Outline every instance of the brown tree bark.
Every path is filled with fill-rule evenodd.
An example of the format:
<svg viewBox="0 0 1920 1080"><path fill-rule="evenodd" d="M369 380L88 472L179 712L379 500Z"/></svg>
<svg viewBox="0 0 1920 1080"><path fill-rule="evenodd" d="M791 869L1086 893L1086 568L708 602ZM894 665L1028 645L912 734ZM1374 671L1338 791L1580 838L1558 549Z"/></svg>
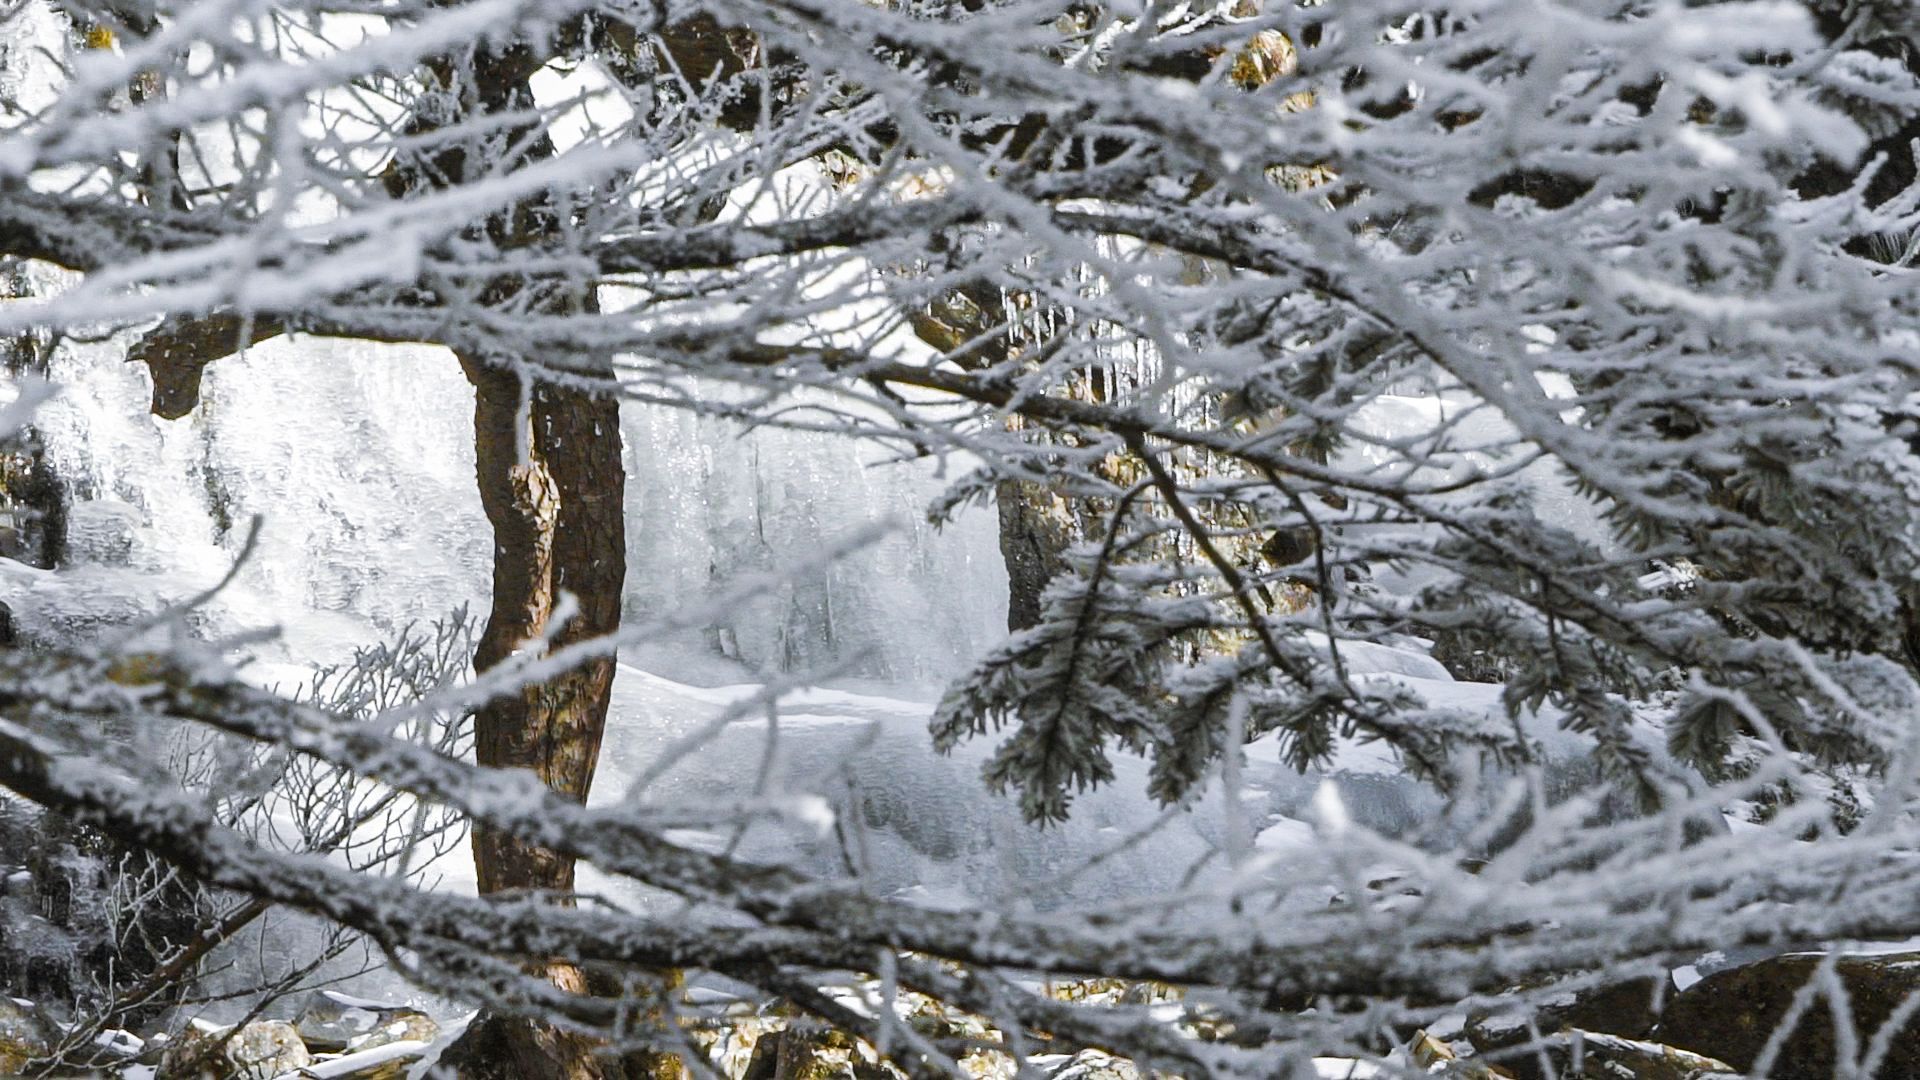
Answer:
<svg viewBox="0 0 1920 1080"><path fill-rule="evenodd" d="M1043 612L1042 595L1049 584L1068 569L1064 553L1077 538L1078 529L1065 496L1043 484L1031 481L1007 480L995 485L999 525L999 544L1008 578L1008 629L1015 632L1037 625Z"/></svg>
<svg viewBox="0 0 1920 1080"><path fill-rule="evenodd" d="M580 384L578 377L612 374L605 358L574 357L563 379L547 377L537 358L456 353L475 392L476 476L484 510L494 533L493 588L488 619L476 648L475 670L490 671L525 649L553 650L617 631L625 573L624 483L617 398L610 391ZM582 803L590 790L608 711L616 661L608 655L490 700L475 712L476 760L486 767L530 769L551 790ZM593 1040L536 1019L488 1014L476 1021L452 1061L463 1077L526 1080L596 1080L630 1075ZM472 836L478 891L483 895L527 891L547 894L555 903L572 904L574 859L478 823ZM542 63L538 51L516 45L433 65L441 86L462 91L476 115L511 113L534 104L529 79ZM486 151L517 143L528 160L549 157L553 148L543 132L525 129L489 147L467 140L450 140L388 171L387 186L393 196L465 181L469 165L481 171L516 164L492 160ZM564 212L546 195L527 199L483 223L487 239L504 251L550 239ZM488 287L488 302L555 314L595 306L592 282L554 291L505 275ZM592 993L586 975L566 957L534 959L530 969L572 994ZM563 594L571 594L578 607L564 625L552 625ZM432 125L416 118L414 127L424 134Z"/></svg>
<svg viewBox="0 0 1920 1080"><path fill-rule="evenodd" d="M494 575L489 617L476 648L475 667L484 673L528 648L556 649L617 631L625 573L624 482L617 399L609 393L544 380L508 365L461 353L462 368L475 389L476 473L484 510L494 530ZM531 769L549 789L584 803L593 779L608 713L616 660L606 655L489 701L475 713L476 758L482 766ZM682 1066L672 1054L640 1052L611 1057L595 1041L528 1018L488 1015L479 1020L446 1060L467 1080L601 1080L679 1076ZM567 905L576 879L574 859L478 823L472 838L480 894L538 890ZM560 957L539 964L540 973L564 990L585 995L599 990L580 968ZM551 625L564 593L572 596L578 608L563 626Z"/></svg>
<svg viewBox="0 0 1920 1080"><path fill-rule="evenodd" d="M621 500L625 478L620 456L617 402L604 395L526 378L511 368L462 354L461 365L475 388L476 472L483 505L495 536L491 613L476 649L476 669L488 671L546 634L562 589L576 597L579 612L551 638L556 647L616 631L626 564ZM607 714L614 661L605 657L486 704L476 715L476 756L483 766L531 769L552 790L584 803L591 782ZM572 861L484 828L476 828L473 841L481 893L523 889L572 890Z"/></svg>
<svg viewBox="0 0 1920 1080"><path fill-rule="evenodd" d="M550 640L555 648L608 634L618 628L625 569L623 498L625 476L620 456L617 402L607 394L525 378L514 370L462 354L460 362L475 390L476 473L485 511L494 531L494 580L490 616L476 649L476 669L488 671L546 634L562 591L573 594L579 610ZM615 661L606 656L487 704L476 715L476 756L483 766L532 769L550 789L584 803L594 772L608 708ZM508 837L477 828L474 846L481 893L520 889L571 890L574 881L571 861Z"/></svg>

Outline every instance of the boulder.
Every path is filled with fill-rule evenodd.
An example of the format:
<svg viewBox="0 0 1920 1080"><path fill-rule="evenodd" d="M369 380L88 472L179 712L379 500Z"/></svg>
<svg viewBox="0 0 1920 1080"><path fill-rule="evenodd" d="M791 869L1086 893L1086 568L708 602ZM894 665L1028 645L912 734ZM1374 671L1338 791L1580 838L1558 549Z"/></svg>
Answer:
<svg viewBox="0 0 1920 1080"><path fill-rule="evenodd" d="M1655 1010L1655 992L1663 980L1654 976L1569 988L1554 992L1544 988L1532 990L1523 1001L1520 990L1510 991L1512 1003L1476 1010L1469 1015L1465 1033L1477 1054L1497 1060L1523 1080L1543 1076L1534 1052L1502 1053L1530 1041L1529 1018L1542 1038L1569 1029L1613 1035L1632 1040L1646 1040L1654 1031L1660 1015Z"/></svg>
<svg viewBox="0 0 1920 1080"><path fill-rule="evenodd" d="M1058 1068L1047 1070L1048 1080L1141 1080L1143 1074L1131 1060L1117 1058L1097 1050L1083 1050L1064 1060Z"/></svg>
<svg viewBox="0 0 1920 1080"><path fill-rule="evenodd" d="M278 1020L254 1021L237 1030L203 1025L196 1023L167 1043L155 1080L264 1080L311 1065L313 1058L292 1024Z"/></svg>
<svg viewBox="0 0 1920 1080"><path fill-rule="evenodd" d="M1778 956L1710 975L1673 997L1656 1032L1657 1039L1729 1062L1735 1072L1749 1071L1798 992L1814 975L1826 956L1812 952ZM1848 996L1857 1046L1865 1048L1899 1004L1920 987L1920 952L1844 956L1835 961L1835 971ZM1836 1063L1835 1030L1831 1007L1824 998L1815 1001L1790 1032L1768 1075L1779 1078L1833 1076ZM1914 1016L1891 1040L1887 1055L1870 1075L1883 1078L1920 1076L1920 1016Z"/></svg>
<svg viewBox="0 0 1920 1080"><path fill-rule="evenodd" d="M57 1037L52 1026L32 1003L0 996L0 1076L22 1073L30 1061L50 1054Z"/></svg>
<svg viewBox="0 0 1920 1080"><path fill-rule="evenodd" d="M872 1052L846 1033L833 1029L801 1026L770 1033L757 1040L742 1080L889 1080L894 1075L872 1058Z"/></svg>
<svg viewBox="0 0 1920 1080"><path fill-rule="evenodd" d="M438 1036L438 1026L429 1016L417 1009L360 1000L330 991L316 991L307 998L293 1025L310 1051L332 1053L363 1050L399 1041L431 1041Z"/></svg>

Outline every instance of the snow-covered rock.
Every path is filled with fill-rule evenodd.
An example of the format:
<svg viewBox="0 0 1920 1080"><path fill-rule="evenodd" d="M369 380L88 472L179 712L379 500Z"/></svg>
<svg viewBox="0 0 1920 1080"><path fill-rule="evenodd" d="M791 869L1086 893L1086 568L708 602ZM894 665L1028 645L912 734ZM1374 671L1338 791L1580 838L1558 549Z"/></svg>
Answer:
<svg viewBox="0 0 1920 1080"><path fill-rule="evenodd" d="M313 1058L292 1025L281 1020L258 1020L237 1030L195 1023L167 1046L155 1080L267 1080L308 1066Z"/></svg>
<svg viewBox="0 0 1920 1080"><path fill-rule="evenodd" d="M10 1075L23 1072L30 1061L49 1053L56 1038L54 1028L31 1003L0 996L0 1075Z"/></svg>
<svg viewBox="0 0 1920 1080"><path fill-rule="evenodd" d="M322 990L309 995L293 1025L310 1050L326 1053L366 1050L397 1041L430 1042L438 1035L437 1025L426 1013L408 1006L388 1005L356 998L333 991Z"/></svg>

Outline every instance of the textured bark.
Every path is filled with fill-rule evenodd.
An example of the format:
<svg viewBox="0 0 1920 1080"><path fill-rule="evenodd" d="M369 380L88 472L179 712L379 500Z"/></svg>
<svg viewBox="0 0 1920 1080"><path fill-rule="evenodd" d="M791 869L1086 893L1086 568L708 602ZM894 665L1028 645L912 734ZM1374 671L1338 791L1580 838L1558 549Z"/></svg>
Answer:
<svg viewBox="0 0 1920 1080"><path fill-rule="evenodd" d="M996 500L999 518L999 542L1008 577L1008 629L1017 632L1038 624L1043 610L1041 599L1047 584L1066 570L1065 551L1076 538L1076 527L1062 497L1042 484L1025 481L1003 481L996 486Z"/></svg>
<svg viewBox="0 0 1920 1080"><path fill-rule="evenodd" d="M555 647L609 634L618 628L626 562L622 498L625 476L620 457L617 401L604 394L525 379L509 368L462 355L462 366L476 390L475 424L477 473L483 506L494 531L494 580L490 616L476 649L476 669L488 671L546 633L562 590L573 595L579 607L574 617L551 637ZM615 661L605 657L486 704L476 715L476 756L483 766L531 769L551 790L583 803L592 781L607 714ZM481 893L520 889L571 890L574 876L572 860L482 826L474 834L476 865Z"/></svg>
<svg viewBox="0 0 1920 1080"><path fill-rule="evenodd" d="M476 477L494 539L493 592L488 620L476 648L475 668L487 672L526 648L559 648L617 630L625 573L624 484L617 399L610 392L541 378L532 358L457 353L475 393ZM475 714L476 758L482 766L531 769L554 792L583 804L592 782L607 716L615 662L607 656L485 703ZM449 1058L463 1076L563 1080L676 1075L679 1059L664 1054L605 1055L597 1042L537 1020L489 1014L474 1025ZM223 314L171 323L142 340L131 358L147 364L154 378L153 412L169 419L184 416L198 401L201 375L209 362L286 330L280 321ZM485 825L474 826L473 843L479 892L542 891L569 905L575 860ZM463 96L477 116L526 110L533 104L528 79L543 61L538 51L519 45L429 65L444 87L470 89ZM470 153L490 170L505 164L491 156L508 143L450 139L396 159L382 180L393 198L465 182ZM544 194L523 201L477 226L501 250L534 245L552 236L560 218ZM489 287L487 301L558 313L593 305L591 286L529 294L527 282L504 277ZM547 958L531 965L558 987L580 995L595 992L580 969L566 958ZM512 141L529 160L552 154L545 135L523 129ZM561 628L551 625L563 592L574 596L575 613ZM435 126L415 118L408 132L427 136Z"/></svg>
<svg viewBox="0 0 1920 1080"><path fill-rule="evenodd" d="M541 357L456 353L475 392L476 475L485 513L494 532L494 572L490 614L475 651L476 670L489 671L523 650L556 648L616 631L625 572L624 497L617 401L608 392L541 377ZM486 767L530 769L551 791L584 804L592 780L607 715L614 661L604 657L486 702L475 714L476 759ZM625 1074L593 1041L537 1019L487 1015L470 1028L462 1043L460 1072L469 1077L515 1076L535 1080L593 1080ZM430 137L447 119L420 114L407 126L420 140L418 150L395 157L382 181L394 199L468 182L472 176L551 157L554 149L544 131L531 127L473 136ZM544 50L519 42L430 63L435 82L465 104L463 120L525 112L535 105L529 80L545 61ZM543 891L560 904L571 904L575 859L477 822L471 835L480 893ZM524 199L476 224L474 234L502 251L538 245L554 236L564 213L548 192ZM557 314L593 306L593 286L586 282L558 290L505 274L485 289L486 304ZM588 994L587 979L569 958L532 960L529 968L570 993ZM578 610L562 627L551 626L563 592L573 594ZM570 375L593 358L575 356Z"/></svg>
<svg viewBox="0 0 1920 1080"><path fill-rule="evenodd" d="M531 378L513 367L462 354L463 369L475 388L476 473L484 509L495 534L491 612L476 649L475 668L485 672L527 648L557 648L617 631L625 573L624 494L617 402L610 394ZM608 711L615 661L605 656L486 703L475 713L476 757L482 766L531 769L551 791L584 804L595 772ZM489 1015L475 1025L457 1058L462 1076L578 1080L637 1075L628 1060L604 1057L595 1042L540 1022ZM475 824L472 841L480 893L550 890L558 903L571 904L576 860L483 824ZM593 992L581 970L561 958L538 965L550 982L575 994ZM561 628L551 626L563 594L571 594L577 610Z"/></svg>

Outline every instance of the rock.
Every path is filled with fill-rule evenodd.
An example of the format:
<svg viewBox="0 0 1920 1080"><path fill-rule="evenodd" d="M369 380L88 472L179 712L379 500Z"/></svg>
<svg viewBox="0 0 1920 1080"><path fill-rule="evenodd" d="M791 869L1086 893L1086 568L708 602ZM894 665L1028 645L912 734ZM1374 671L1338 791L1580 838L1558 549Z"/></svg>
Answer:
<svg viewBox="0 0 1920 1080"><path fill-rule="evenodd" d="M438 1024L425 1014L408 1011L374 1031L353 1041L346 1055L336 1061L336 1065L352 1060L359 1063L352 1070L327 1075L355 1080L396 1080L405 1075L410 1065L419 1059L438 1034Z"/></svg>
<svg viewBox="0 0 1920 1080"><path fill-rule="evenodd" d="M687 1035L718 1067L720 1074L729 1077L741 1077L748 1067L755 1049L762 1039L771 1039L788 1024L789 1018L782 1014L767 1015L758 1010L730 1010L713 1024L696 1026L688 1030Z"/></svg>
<svg viewBox="0 0 1920 1080"><path fill-rule="evenodd" d="M343 1080L397 1080L440 1034L439 1026L430 1016L414 1008L361 1000L329 991L318 991L309 996L295 1022L295 1029L311 1051L344 1055L313 1066L316 1075Z"/></svg>
<svg viewBox="0 0 1920 1080"><path fill-rule="evenodd" d="M1083 1050L1069 1058L1057 1069L1048 1071L1048 1080L1141 1080L1142 1074L1137 1065L1127 1059L1117 1058L1097 1050Z"/></svg>
<svg viewBox="0 0 1920 1080"><path fill-rule="evenodd" d="M118 1077L131 1066L158 1063L158 1057L146 1059L148 1046L140 1036L123 1029L111 1029L95 1034L89 1047L71 1043L62 1056L62 1071L53 1075L74 1080L86 1077ZM71 1029L62 1024L62 1035L71 1037ZM150 1070L136 1070L135 1075L150 1075Z"/></svg>
<svg viewBox="0 0 1920 1080"><path fill-rule="evenodd" d="M136 1062L145 1051L145 1041L133 1032L122 1029L108 1029L94 1038L94 1056L105 1061Z"/></svg>
<svg viewBox="0 0 1920 1080"><path fill-rule="evenodd" d="M168 1043L155 1080L264 1080L311 1065L313 1058L292 1024L277 1020L251 1022L238 1031L194 1024Z"/></svg>
<svg viewBox="0 0 1920 1080"><path fill-rule="evenodd" d="M438 1036L439 1030L438 1025L429 1015L413 1010L401 1010L392 1018L373 1031L351 1042L348 1049L353 1053L400 1042L430 1042Z"/></svg>
<svg viewBox="0 0 1920 1080"><path fill-rule="evenodd" d="M583 1034L516 1015L484 1011L456 1024L448 1037L425 1049L434 1076L458 1077L462 1080L526 1080L533 1076L559 1076L551 1068L552 1057L561 1056L578 1064L590 1056L600 1061L601 1073L639 1080L688 1080L689 1069L675 1053L643 1047L628 1050L610 1062L600 1051L605 1045ZM575 1070L571 1064L566 1076L576 1078L592 1075L590 1067ZM547 1067L526 1068L525 1061L548 1061Z"/></svg>
<svg viewBox="0 0 1920 1080"><path fill-rule="evenodd" d="M1531 1080L1542 1075L1535 1052L1500 1053L1529 1041L1528 1017L1543 1038L1567 1029L1609 1034L1642 1041L1652 1034L1660 1016L1654 1009L1654 994L1661 980L1653 976L1569 989L1550 995L1543 989L1533 990L1528 1003L1516 999L1511 1006L1482 1009L1470 1014L1466 1027L1466 1036L1478 1054L1497 1060L1523 1080ZM1669 988L1668 1001L1674 996Z"/></svg>
<svg viewBox="0 0 1920 1080"><path fill-rule="evenodd" d="M48 461L39 436L30 428L14 432L0 447L0 556L48 570L61 563L64 551L66 493L59 477Z"/></svg>
<svg viewBox="0 0 1920 1080"><path fill-rule="evenodd" d="M1522 1043L1494 1052L1485 1064L1477 1059L1455 1063L1454 1068L1478 1064L1485 1071L1478 1076L1556 1077L1560 1080L1696 1080L1731 1069L1727 1063L1678 1047L1604 1033L1565 1028L1532 1044ZM1470 1075L1451 1071L1446 1075Z"/></svg>
<svg viewBox="0 0 1920 1080"><path fill-rule="evenodd" d="M56 1037L53 1028L31 1002L0 996L0 1075L11 1075L23 1072L30 1061L51 1054Z"/></svg>
<svg viewBox="0 0 1920 1080"><path fill-rule="evenodd" d="M157 1032L146 1038L145 1043L140 1053L134 1058L134 1063L148 1067L156 1073L173 1041L173 1036L166 1032Z"/></svg>
<svg viewBox="0 0 1920 1080"><path fill-rule="evenodd" d="M309 1050L325 1054L368 1049L396 1041L431 1041L438 1036L438 1026L428 1015L414 1008L364 1001L329 991L316 991L308 997L293 1025Z"/></svg>
<svg viewBox="0 0 1920 1080"><path fill-rule="evenodd" d="M1461 1061L1449 1044L1424 1030L1419 1030L1406 1047L1407 1058L1426 1075L1435 1075L1456 1078L1460 1080L1493 1080L1512 1077L1510 1071L1476 1061Z"/></svg>
<svg viewBox="0 0 1920 1080"><path fill-rule="evenodd" d="M1749 1071L1798 991L1813 976L1825 958L1821 953L1786 954L1713 974L1674 996L1655 1035L1660 1041L1725 1060L1735 1073ZM1842 956L1835 963L1835 973L1848 995L1858 1047L1864 1048L1905 997L1920 989L1920 953ZM1827 1076L1836 1074L1835 1029L1830 1005L1823 997L1815 1001L1788 1036L1768 1075L1780 1078ZM1914 1017L1891 1041L1888 1052L1872 1076L1887 1078L1920 1076L1920 1017Z"/></svg>
<svg viewBox="0 0 1920 1080"><path fill-rule="evenodd" d="M788 1027L784 1030L766 1035L757 1041L742 1080L889 1080L894 1075L874 1060L870 1050L849 1035L831 1028Z"/></svg>

